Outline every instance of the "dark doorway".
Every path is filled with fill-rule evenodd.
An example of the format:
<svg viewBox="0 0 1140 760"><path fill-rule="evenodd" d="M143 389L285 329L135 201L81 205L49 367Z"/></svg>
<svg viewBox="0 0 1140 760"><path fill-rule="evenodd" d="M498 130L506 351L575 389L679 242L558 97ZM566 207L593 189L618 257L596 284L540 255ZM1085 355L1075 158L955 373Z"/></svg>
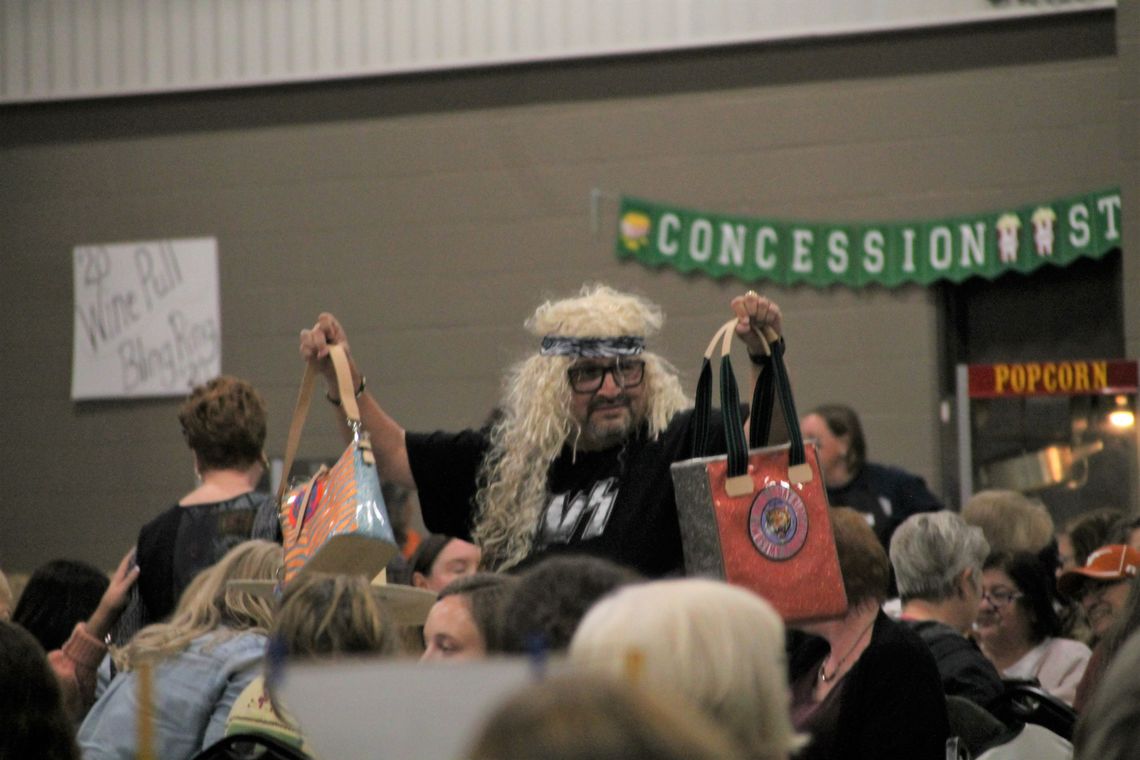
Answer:
<svg viewBox="0 0 1140 760"><path fill-rule="evenodd" d="M1058 360L1124 358L1122 253L1118 248L1099 259L1083 259L1063 268L1047 266L1029 275L1014 273L989 281L978 277L958 285L943 285L940 293L943 343L941 347L940 395L955 407L956 365ZM1096 421L1112 397L1035 397L994 399L971 407L973 464L997 461L1054 444L1075 444L1080 436L1090 439L1097 436ZM1085 481L1080 486L1056 487L1036 492L1051 510L1059 526L1076 514L1100 506L1131 509L1131 496L1122 504L1116 494L1122 483L1135 483L1135 433L1123 444L1108 439L1105 451L1089 458ZM960 493L958 426L950 424L942 427L942 474L946 494Z"/></svg>

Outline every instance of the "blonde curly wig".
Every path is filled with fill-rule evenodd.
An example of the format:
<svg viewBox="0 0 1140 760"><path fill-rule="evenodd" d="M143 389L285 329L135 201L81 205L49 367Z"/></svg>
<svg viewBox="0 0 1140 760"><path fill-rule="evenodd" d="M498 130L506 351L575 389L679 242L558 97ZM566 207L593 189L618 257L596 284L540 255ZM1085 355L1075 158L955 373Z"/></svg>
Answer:
<svg viewBox="0 0 1140 760"><path fill-rule="evenodd" d="M566 375L574 357L534 355L516 364L507 374L499 418L490 431L490 449L481 467L476 502L477 509L473 537L482 548L484 566L502 570L518 563L531 551L542 510L548 498L547 479L549 467L568 443L575 453L583 428L571 415L571 392ZM640 297L620 292L604 285L585 285L576 297L543 303L525 325L535 336L590 337L636 336L648 337L660 330L665 318L659 307ZM646 351L638 357L645 361L644 385L645 417L634 424L647 423L649 438L656 438L676 413L692 405L683 392L675 369L659 356Z"/></svg>

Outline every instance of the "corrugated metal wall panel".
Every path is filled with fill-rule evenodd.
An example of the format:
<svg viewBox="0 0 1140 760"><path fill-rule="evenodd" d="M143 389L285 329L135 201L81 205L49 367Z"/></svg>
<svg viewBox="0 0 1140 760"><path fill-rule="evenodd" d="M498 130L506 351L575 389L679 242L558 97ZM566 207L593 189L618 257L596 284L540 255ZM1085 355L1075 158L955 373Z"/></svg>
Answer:
<svg viewBox="0 0 1140 760"><path fill-rule="evenodd" d="M1034 14L1072 12L1115 8L1116 0L1083 0L1043 5L983 0L6 0L0 0L0 103L81 98L257 85L644 52L1004 19Z"/></svg>

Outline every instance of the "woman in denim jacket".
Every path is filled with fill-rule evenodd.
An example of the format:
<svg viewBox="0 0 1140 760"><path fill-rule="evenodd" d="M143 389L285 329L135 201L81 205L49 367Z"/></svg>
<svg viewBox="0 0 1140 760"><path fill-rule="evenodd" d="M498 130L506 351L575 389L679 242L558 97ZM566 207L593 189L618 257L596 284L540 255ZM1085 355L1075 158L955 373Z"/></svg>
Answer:
<svg viewBox="0 0 1140 760"><path fill-rule="evenodd" d="M151 756L169 760L186 760L223 736L226 719L235 700L259 672L273 610L272 601L227 586L230 580L274 580L282 563L282 547L272 542L258 540L242 543L228 552L217 564L201 572L187 587L170 621L145 627L124 648L111 648L118 673L92 706L77 735L84 760L109 760ZM148 664L151 675L150 705L152 746L148 755L138 746L140 705L140 670Z"/></svg>

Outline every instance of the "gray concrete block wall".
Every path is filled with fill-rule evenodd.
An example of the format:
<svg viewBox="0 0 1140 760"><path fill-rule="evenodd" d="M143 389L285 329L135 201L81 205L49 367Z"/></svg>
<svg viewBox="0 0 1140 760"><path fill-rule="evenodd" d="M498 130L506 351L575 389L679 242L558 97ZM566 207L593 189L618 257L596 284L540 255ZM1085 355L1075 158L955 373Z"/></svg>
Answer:
<svg viewBox="0 0 1140 760"><path fill-rule="evenodd" d="M295 337L324 308L343 319L371 386L396 418L412 429L476 425L496 402L502 368L534 348L521 323L543 297L565 295L592 278L639 290L663 305L669 320L655 347L678 365L691 389L700 352L744 284L687 277L614 259L615 201L603 201L600 233L591 232L588 200L594 187L710 210L821 220L902 219L947 216L1046 199L1118 183L1119 79L1111 14L1082 14L1064 18L919 33L526 68L509 68L295 88L0 109L0 276L4 330L0 427L0 564L24 570L54 555L75 556L111 566L142 523L192 486L191 462L175 423L176 400L74 404L69 400L71 336L71 248L84 243L214 235L220 251L224 371L252 379L271 407L269 454L279 456L301 372ZM759 287L779 300L786 314L791 369L801 410L828 400L848 401L862 412L873 459L903 465L939 487L938 303L928 288L862 290ZM328 410L315 405L301 456L333 455L341 447Z"/></svg>
<svg viewBox="0 0 1140 760"><path fill-rule="evenodd" d="M1140 213L1140 4L1124 2L1119 4L1116 27L1120 78L1119 101L1120 156L1122 195L1122 214L1129 219ZM1140 259L1134 254L1124 256L1123 261L1126 353L1130 357L1140 357L1140 280ZM1130 223L1123 226L1124 252L1135 251L1140 245L1140 224Z"/></svg>

